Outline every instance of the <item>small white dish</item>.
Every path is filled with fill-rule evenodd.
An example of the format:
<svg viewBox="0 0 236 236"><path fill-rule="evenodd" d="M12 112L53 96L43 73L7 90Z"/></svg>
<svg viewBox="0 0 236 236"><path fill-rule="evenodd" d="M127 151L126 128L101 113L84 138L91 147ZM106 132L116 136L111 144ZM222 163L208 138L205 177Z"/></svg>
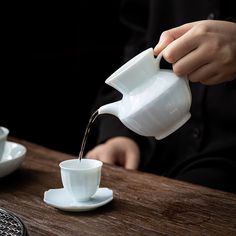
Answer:
<svg viewBox="0 0 236 236"><path fill-rule="evenodd" d="M4 153L0 162L0 177L3 177L11 173L17 169L21 164L23 161L25 157L26 151L27 151L26 147L20 144L13 142L7 141L5 145Z"/></svg>
<svg viewBox="0 0 236 236"><path fill-rule="evenodd" d="M51 206L52 206L65 211L75 211L73 212L82 211L89 211L104 205L111 201L113 198L113 192L111 189L107 188L99 188L97 191L89 201L82 202L78 202L71 198L67 192L64 188L61 188L57 189L51 189L47 191L44 192L44 202Z"/></svg>

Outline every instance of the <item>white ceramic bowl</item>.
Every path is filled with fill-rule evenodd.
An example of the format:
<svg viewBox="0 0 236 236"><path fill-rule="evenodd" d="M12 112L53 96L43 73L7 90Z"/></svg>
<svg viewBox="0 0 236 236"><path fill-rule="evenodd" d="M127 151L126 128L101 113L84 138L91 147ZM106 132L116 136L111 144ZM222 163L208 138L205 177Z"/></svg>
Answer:
<svg viewBox="0 0 236 236"><path fill-rule="evenodd" d="M18 169L21 164L24 160L25 156L27 150L26 147L20 144L13 142L7 141L5 145L4 153L0 162L0 177L3 177L13 172L17 169Z"/></svg>

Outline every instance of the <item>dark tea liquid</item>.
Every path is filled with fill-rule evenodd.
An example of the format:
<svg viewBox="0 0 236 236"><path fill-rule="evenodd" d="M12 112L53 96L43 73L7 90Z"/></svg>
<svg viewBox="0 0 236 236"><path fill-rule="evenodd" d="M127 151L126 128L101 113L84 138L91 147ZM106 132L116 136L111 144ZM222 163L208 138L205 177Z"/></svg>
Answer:
<svg viewBox="0 0 236 236"><path fill-rule="evenodd" d="M93 123L99 114L98 115L98 110L96 111L92 114L90 118L87 126L85 132L82 142L82 143L79 155L79 160L81 160L83 158L84 152L85 147L89 132Z"/></svg>

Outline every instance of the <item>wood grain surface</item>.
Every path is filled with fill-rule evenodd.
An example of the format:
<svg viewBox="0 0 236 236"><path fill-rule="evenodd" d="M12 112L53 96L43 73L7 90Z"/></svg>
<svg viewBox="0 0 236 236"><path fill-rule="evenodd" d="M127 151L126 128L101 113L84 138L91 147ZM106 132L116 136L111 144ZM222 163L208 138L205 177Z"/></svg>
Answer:
<svg viewBox="0 0 236 236"><path fill-rule="evenodd" d="M117 167L104 164L102 171L101 187L108 187L112 189L114 194L114 199L108 204L91 211L83 212L65 212L52 207L44 203L43 198L44 192L51 188L58 188L62 187L58 165L60 161L75 157L48 149L22 140L13 139L12 140L27 146L27 153L25 161L19 169L10 175L0 179L0 206L11 211L24 222L28 231L29 235L64 235L68 236L81 235L118 236L125 235L230 235L236 235L236 195L178 181L154 175L136 171L130 171Z"/></svg>

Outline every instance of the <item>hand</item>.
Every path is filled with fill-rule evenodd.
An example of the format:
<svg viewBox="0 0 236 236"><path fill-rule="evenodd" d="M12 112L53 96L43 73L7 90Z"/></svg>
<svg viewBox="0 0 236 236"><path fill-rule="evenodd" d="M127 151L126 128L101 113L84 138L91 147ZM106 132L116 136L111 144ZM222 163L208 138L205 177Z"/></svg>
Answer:
<svg viewBox="0 0 236 236"><path fill-rule="evenodd" d="M140 153L138 145L131 139L130 138L122 137L117 137L109 139L106 143L97 146L86 154L87 159L88 158L100 160L105 163L113 164L121 166L126 168L127 169L138 169L139 164L140 160Z"/></svg>
<svg viewBox="0 0 236 236"><path fill-rule="evenodd" d="M176 28L171 29L162 33L159 42L154 49L154 53L157 55L163 50L163 56L168 62L173 64L173 71L178 75L187 77L191 82L200 82L204 84L211 85L233 80L236 76L236 23L212 20L205 20L186 24Z"/></svg>

